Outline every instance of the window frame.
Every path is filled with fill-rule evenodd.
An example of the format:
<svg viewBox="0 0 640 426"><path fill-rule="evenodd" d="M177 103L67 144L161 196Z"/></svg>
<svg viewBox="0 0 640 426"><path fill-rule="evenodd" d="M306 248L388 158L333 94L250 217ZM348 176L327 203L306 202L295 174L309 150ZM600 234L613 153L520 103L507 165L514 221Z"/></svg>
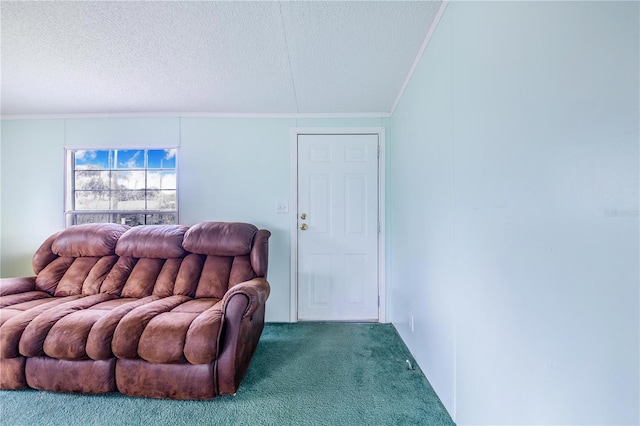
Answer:
<svg viewBox="0 0 640 426"><path fill-rule="evenodd" d="M146 224L146 215L161 214L170 214L175 215L176 224L180 224L179 185L179 146L137 147L113 147L92 147L84 148L82 147L64 148L64 186L63 191L64 195L63 216L64 224L65 228L74 225L77 221L78 216L86 214L95 214L114 215L118 214L127 215L142 215L145 219ZM145 151L144 169L137 168L133 170L127 169L118 169L116 164L107 169L100 169L110 173L116 171L123 170L138 171L142 170L145 174L145 183L143 191L148 191L148 184L146 180L147 173L156 169L149 168L148 159L148 151L162 151L165 150L175 150L175 178L176 182L175 195L175 209L169 210L147 209L132 209L122 210L111 209L77 210L75 205L76 199L76 167L75 154L79 151Z"/></svg>

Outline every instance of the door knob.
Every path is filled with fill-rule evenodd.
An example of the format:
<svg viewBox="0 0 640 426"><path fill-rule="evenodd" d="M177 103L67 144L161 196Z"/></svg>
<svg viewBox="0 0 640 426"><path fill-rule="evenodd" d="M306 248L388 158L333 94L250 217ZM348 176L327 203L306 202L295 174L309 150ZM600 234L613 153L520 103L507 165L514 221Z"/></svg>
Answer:
<svg viewBox="0 0 640 426"><path fill-rule="evenodd" d="M305 220L307 218L307 214L306 213L302 213L300 216L300 219Z"/></svg>
<svg viewBox="0 0 640 426"><path fill-rule="evenodd" d="M308 225L306 223L302 223L300 226L300 229L303 230L303 231L308 229Z"/></svg>

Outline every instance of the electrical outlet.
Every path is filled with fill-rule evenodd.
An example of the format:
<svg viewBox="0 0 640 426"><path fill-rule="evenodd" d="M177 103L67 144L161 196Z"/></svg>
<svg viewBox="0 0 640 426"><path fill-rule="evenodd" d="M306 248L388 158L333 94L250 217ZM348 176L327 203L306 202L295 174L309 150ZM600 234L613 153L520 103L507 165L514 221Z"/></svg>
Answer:
<svg viewBox="0 0 640 426"><path fill-rule="evenodd" d="M411 332L414 332L414 317L413 315L409 315L409 324Z"/></svg>

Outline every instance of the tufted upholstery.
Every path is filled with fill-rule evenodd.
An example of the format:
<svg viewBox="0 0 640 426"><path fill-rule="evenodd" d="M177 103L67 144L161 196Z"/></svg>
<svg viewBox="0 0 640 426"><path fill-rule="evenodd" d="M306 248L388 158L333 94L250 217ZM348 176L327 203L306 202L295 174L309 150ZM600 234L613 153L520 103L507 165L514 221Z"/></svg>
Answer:
<svg viewBox="0 0 640 426"><path fill-rule="evenodd" d="M119 239L130 227L125 225L109 224L84 224L71 227L59 233L51 245L51 251L55 254L62 257L95 257L106 256L115 254L115 248Z"/></svg>
<svg viewBox="0 0 640 426"><path fill-rule="evenodd" d="M186 399L203 399L222 393L234 393L239 385L260 336L264 322L264 304L270 291L266 280L269 232L244 223L203 222L190 227L178 225L150 225L131 228L123 225L107 224L77 225L56 233L44 241L33 257L34 277L3 279L0 283L0 389L17 389L29 386L39 389L97 393L118 390L129 395ZM78 378L92 376L104 384L87 384ZM185 382L175 374L190 374L195 381ZM195 382L210 384L199 390L192 387Z"/></svg>
<svg viewBox="0 0 640 426"><path fill-rule="evenodd" d="M183 257L186 253L185 249L182 246L184 235L187 231L189 227L177 225L159 225L155 226L142 226L133 228L124 234L117 242L115 248L115 252L118 256L125 257L167 259Z"/></svg>
<svg viewBox="0 0 640 426"><path fill-rule="evenodd" d="M115 249L118 239L131 228L125 225L109 224L86 224L72 227L53 235L44 242L33 257L33 266L36 273L36 289L58 296L80 295L90 295L99 293L101 285L118 259L115 255Z"/></svg>

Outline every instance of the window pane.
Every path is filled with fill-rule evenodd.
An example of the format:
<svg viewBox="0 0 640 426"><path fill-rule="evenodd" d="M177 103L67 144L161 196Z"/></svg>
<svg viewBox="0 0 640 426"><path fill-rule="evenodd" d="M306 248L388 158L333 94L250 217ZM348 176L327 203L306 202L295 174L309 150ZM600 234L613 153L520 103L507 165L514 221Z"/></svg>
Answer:
<svg viewBox="0 0 640 426"><path fill-rule="evenodd" d="M109 191L109 171L80 170L76 170L75 175L75 186L76 190Z"/></svg>
<svg viewBox="0 0 640 426"><path fill-rule="evenodd" d="M117 167L115 168L122 169L135 169L133 168L144 169L144 150L116 150L117 162Z"/></svg>
<svg viewBox="0 0 640 426"><path fill-rule="evenodd" d="M73 213L71 224L104 223L113 223L122 224L130 226L136 226L146 224L177 224L177 213L158 213L148 214L136 212L124 212L122 213Z"/></svg>
<svg viewBox="0 0 640 426"><path fill-rule="evenodd" d="M74 152L75 164L75 169L109 169L110 167L113 151L109 150L78 150Z"/></svg>
<svg viewBox="0 0 640 426"><path fill-rule="evenodd" d="M173 213L159 213L157 214L146 214L146 224L177 224L177 215Z"/></svg>
<svg viewBox="0 0 640 426"><path fill-rule="evenodd" d="M145 214L137 213L124 213L120 214L113 214L111 220L114 224L115 223L131 226L136 226L145 224Z"/></svg>
<svg viewBox="0 0 640 426"><path fill-rule="evenodd" d="M170 168L175 169L176 165L176 149L165 149L161 150L148 150L148 168Z"/></svg>
<svg viewBox="0 0 640 426"><path fill-rule="evenodd" d="M176 189L176 175L175 171L149 171L147 175L147 189Z"/></svg>
<svg viewBox="0 0 640 426"><path fill-rule="evenodd" d="M98 214L92 213L90 214L75 214L73 224L101 223L109 223L111 214Z"/></svg>
<svg viewBox="0 0 640 426"><path fill-rule="evenodd" d="M112 192L112 203L111 210L143 210L146 208L145 203L145 190L119 190Z"/></svg>
<svg viewBox="0 0 640 426"><path fill-rule="evenodd" d="M75 191L75 210L110 210L109 192L107 191Z"/></svg>
<svg viewBox="0 0 640 426"><path fill-rule="evenodd" d="M147 191L147 208L150 210L176 210L176 190L161 190L156 191Z"/></svg>
<svg viewBox="0 0 640 426"><path fill-rule="evenodd" d="M132 189L145 189L145 173L142 169L141 171L116 171L112 172L113 189L121 190Z"/></svg>

